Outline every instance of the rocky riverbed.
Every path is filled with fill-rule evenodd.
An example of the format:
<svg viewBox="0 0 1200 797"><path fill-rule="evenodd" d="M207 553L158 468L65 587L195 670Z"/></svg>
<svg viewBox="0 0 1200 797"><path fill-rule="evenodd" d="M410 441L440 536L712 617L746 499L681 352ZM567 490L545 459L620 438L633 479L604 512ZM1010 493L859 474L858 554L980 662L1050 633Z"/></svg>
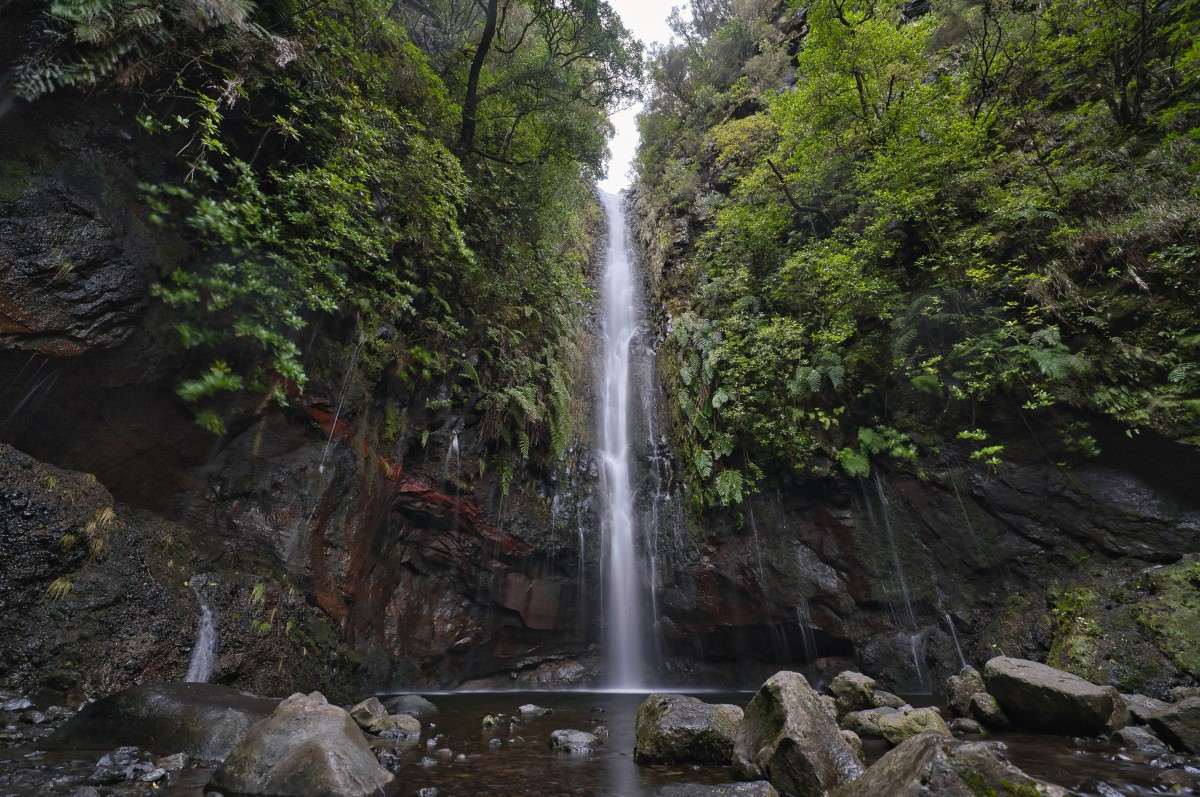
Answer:
<svg viewBox="0 0 1200 797"><path fill-rule="evenodd" d="M1193 689L1177 689L1170 702L1122 694L1035 662L999 657L978 671L967 667L946 685L948 700L932 706L929 696L896 695L879 689L872 678L848 670L822 683L795 672L778 672L755 693L470 692L373 696L351 706L332 705L319 692L272 700L209 684L149 684L75 707L43 705L41 699L6 693L0 703L0 795L84 797L283 795L418 795L572 795L580 797L782 797L995 794L1098 797L1200 794L1200 695Z"/></svg>

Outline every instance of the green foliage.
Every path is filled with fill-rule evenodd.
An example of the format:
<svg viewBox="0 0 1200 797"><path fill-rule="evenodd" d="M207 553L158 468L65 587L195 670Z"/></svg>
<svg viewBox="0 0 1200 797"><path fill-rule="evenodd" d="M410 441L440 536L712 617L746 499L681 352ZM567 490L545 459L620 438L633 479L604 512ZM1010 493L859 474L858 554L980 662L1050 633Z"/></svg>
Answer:
<svg viewBox="0 0 1200 797"><path fill-rule="evenodd" d="M693 484L705 503L715 502L722 457L755 463L766 472L828 473L832 462L852 476L867 476L874 456L909 462L987 416L1021 423L1078 409L1186 442L1200 441L1196 305L1200 300L1200 149L1195 2L1148 6L1117 0L1096 5L1059 0L1035 7L1016 3L940 4L919 19L904 19L899 5L865 0L819 0L807 6L807 33L795 30L767 4L706 3L690 23L677 20L681 41L655 54L637 169L640 206L656 226L697 229L669 268L671 282L656 286L671 316L665 369ZM965 438L972 461L998 468L1005 447L981 431ZM1067 450L1094 456L1095 439L1065 421ZM761 66L797 46L794 81ZM730 46L754 30L748 46Z"/></svg>

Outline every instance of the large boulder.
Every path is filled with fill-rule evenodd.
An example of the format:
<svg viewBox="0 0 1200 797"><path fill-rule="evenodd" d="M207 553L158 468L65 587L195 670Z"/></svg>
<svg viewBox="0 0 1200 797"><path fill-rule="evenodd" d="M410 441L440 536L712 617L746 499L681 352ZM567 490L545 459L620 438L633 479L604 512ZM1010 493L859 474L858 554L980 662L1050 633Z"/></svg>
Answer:
<svg viewBox="0 0 1200 797"><path fill-rule="evenodd" d="M1177 751L1200 754L1200 697L1190 697L1172 704L1150 716L1148 723L1155 733Z"/></svg>
<svg viewBox="0 0 1200 797"><path fill-rule="evenodd" d="M433 703L420 695L410 694L405 694L385 698L383 702L389 714L405 714L423 720L438 713L438 707Z"/></svg>
<svg viewBox="0 0 1200 797"><path fill-rule="evenodd" d="M763 684L747 707L736 737L733 764L736 776L745 780L766 779L783 794L792 797L815 797L862 774L863 768L857 757L840 733L835 720L822 704L819 696L800 673L784 671L776 674Z"/></svg>
<svg viewBox="0 0 1200 797"><path fill-rule="evenodd" d="M932 707L917 708L909 708L882 715L878 722L879 734L890 744L895 746L908 739L923 733L931 732L950 737L951 732L937 709Z"/></svg>
<svg viewBox="0 0 1200 797"><path fill-rule="evenodd" d="M1013 724L1020 729L1090 736L1106 735L1124 726L1127 720L1127 712L1121 696L1113 687L1096 685L1070 673L1031 661L1007 657L995 657L985 664L984 677L988 692L995 697L1004 713Z"/></svg>
<svg viewBox="0 0 1200 797"><path fill-rule="evenodd" d="M1035 780L1007 761L1003 744L996 742L973 742L957 741L935 733L925 733L907 740L887 753L868 769L862 777L833 791L830 797L978 797L982 795L1011 795L1055 797L1066 797L1067 792L1061 788Z"/></svg>
<svg viewBox="0 0 1200 797"><path fill-rule="evenodd" d="M843 671L833 678L829 685L829 689L835 698L839 718L850 712L873 708L877 707L874 700L874 694L876 683L874 679L861 673L850 671Z"/></svg>
<svg viewBox="0 0 1200 797"><path fill-rule="evenodd" d="M45 743L48 747L60 749L107 749L117 745L137 746L158 754L186 753L190 757L206 760L223 760L250 727L271 713L279 701L256 697L226 687L200 683L164 683L140 685L88 704Z"/></svg>
<svg viewBox="0 0 1200 797"><path fill-rule="evenodd" d="M695 698L676 694L651 694L641 704L636 714L634 758L640 763L691 763L724 765L730 763L739 724L744 716L741 707L724 704L709 704Z"/></svg>
<svg viewBox="0 0 1200 797"><path fill-rule="evenodd" d="M1123 699L1129 711L1131 722L1146 724L1152 714L1164 709L1170 704L1166 702L1141 694L1121 694Z"/></svg>
<svg viewBox="0 0 1200 797"><path fill-rule="evenodd" d="M851 712L842 717L841 724L843 728L854 732L863 738L883 738L883 732L881 726L884 718L899 713L898 709L886 708L877 708Z"/></svg>
<svg viewBox="0 0 1200 797"><path fill-rule="evenodd" d="M380 793L393 779L392 774L380 766L365 736L348 712L327 702L321 694L315 692L309 695L295 694L281 702L272 714L251 727L214 775L210 785L215 789L245 795L271 795L275 797L361 797Z"/></svg>

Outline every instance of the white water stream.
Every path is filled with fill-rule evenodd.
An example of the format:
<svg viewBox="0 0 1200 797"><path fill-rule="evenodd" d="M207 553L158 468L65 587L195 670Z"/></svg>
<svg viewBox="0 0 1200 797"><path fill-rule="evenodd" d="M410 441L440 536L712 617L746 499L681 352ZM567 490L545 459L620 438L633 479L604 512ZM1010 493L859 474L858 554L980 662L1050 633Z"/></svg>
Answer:
<svg viewBox="0 0 1200 797"><path fill-rule="evenodd" d="M215 657L217 642L217 633L214 615L199 586L192 585L201 609L196 638L192 651L187 672L184 678L185 682L206 683L211 679L215 666Z"/></svg>
<svg viewBox="0 0 1200 797"><path fill-rule="evenodd" d="M637 326L635 276L630 256L628 235L621 196L603 194L607 225L608 245L602 287L603 356L600 383L600 456L603 467L604 523L606 547L605 580L606 644L609 686L630 690L646 685L645 621L636 533L632 479L629 410L632 404L630 393L631 349Z"/></svg>

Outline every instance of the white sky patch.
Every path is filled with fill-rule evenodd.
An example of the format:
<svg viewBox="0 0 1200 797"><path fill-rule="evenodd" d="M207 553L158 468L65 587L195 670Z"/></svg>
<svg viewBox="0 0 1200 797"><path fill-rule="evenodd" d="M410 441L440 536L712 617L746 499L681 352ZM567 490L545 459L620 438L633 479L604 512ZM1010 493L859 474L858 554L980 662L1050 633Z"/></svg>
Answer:
<svg viewBox="0 0 1200 797"><path fill-rule="evenodd" d="M615 193L629 187L631 167L639 142L635 119L643 106L639 105L615 113L611 118L616 132L609 146L610 158L607 178L600 183L602 190ZM666 43L671 39L671 31L666 22L673 4L669 2L657 2L653 0L610 0L612 7L619 13L628 29L649 48L652 43Z"/></svg>

